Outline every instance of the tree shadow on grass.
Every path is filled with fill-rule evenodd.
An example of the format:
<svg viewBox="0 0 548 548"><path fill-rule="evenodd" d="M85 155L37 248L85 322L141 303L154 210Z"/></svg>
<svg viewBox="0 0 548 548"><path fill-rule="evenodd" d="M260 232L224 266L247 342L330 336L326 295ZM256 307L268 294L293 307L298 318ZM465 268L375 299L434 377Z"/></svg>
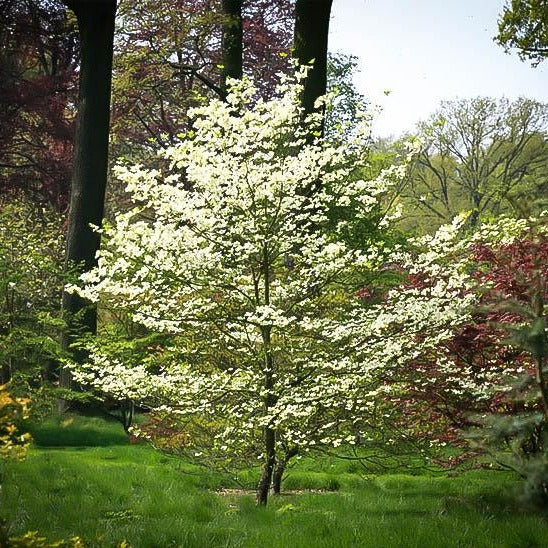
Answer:
<svg viewBox="0 0 548 548"><path fill-rule="evenodd" d="M109 421L94 417L75 417L49 419L41 423L31 425L28 429L32 436L36 446L41 447L97 447L129 445L128 438L120 424L113 420Z"/></svg>
<svg viewBox="0 0 548 548"><path fill-rule="evenodd" d="M443 508L448 513L472 512L489 516L497 516L499 519L511 516L538 516L548 520L548 516L545 509L539 507L525 502L521 498L518 491L510 487L497 493L490 493L459 495L446 495L443 499Z"/></svg>

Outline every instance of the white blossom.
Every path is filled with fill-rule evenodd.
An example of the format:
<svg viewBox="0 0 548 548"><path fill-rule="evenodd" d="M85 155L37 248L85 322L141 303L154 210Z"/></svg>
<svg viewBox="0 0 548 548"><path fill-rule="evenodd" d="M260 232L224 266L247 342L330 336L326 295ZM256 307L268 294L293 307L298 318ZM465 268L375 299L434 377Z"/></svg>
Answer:
<svg viewBox="0 0 548 548"><path fill-rule="evenodd" d="M118 166L116 172L135 202L132 211L118 214L113 225L103 227L103 242L96 268L84 274L74 291L104 307L127 311L133 320L152 331L171 335L171 347L157 364L153 357L141 364L129 364L97 343L93 344L89 362L75 372L76 380L117 398L128 398L168 413L212 418L224 425L210 441L220 449L260 445L262 428L275 430L278 446L295 446L303 451L324 443L335 447L352 442L365 425L383 382L390 372L426 348L435 348L460 323L465 321L474 298L460 291L468 284L463 264L446 260L455 249L461 218L415 245L424 251L385 250L383 242L371 241L359 248L350 247L342 235L349 221L333 217L333 206L351 207L354 219L368 219L382 208L382 196L405 174L405 165L392 166L371 181L360 178L368 159L363 137L369 130L366 123L357 130L352 142L338 145L321 138L310 141L314 115L303 125L300 103L303 73L282 81L274 100L254 102L255 92L249 80L234 81L226 102L215 100L193 111L194 127L179 143L160 153L171 165L166 172L148 169L142 165ZM432 276L437 282L420 291L402 286L391 289L382 303L373 305L356 296L357 281L391 263ZM386 212L378 222L388 226L395 212Z"/></svg>

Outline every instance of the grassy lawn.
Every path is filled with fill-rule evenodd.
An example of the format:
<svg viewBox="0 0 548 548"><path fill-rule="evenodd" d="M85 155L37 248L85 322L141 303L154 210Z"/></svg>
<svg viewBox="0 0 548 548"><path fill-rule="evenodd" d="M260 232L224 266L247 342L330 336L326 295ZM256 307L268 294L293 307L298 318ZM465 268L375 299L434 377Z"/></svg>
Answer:
<svg viewBox="0 0 548 548"><path fill-rule="evenodd" d="M394 474L363 477L354 471L351 464L341 461L303 462L290 471L285 486L292 489L339 489L329 491L292 494L270 499L268 508L256 508L252 494L218 494L217 489L234 486L230 480L162 454L147 446L128 444L120 426L95 419L78 419L61 425L52 421L35 430L36 447L32 448L25 462L4 464L1 515L9 520L12 536L35 530L52 540L79 535L89 546L110 547L125 539L134 547L363 547L548 547L548 517L522 508L509 497L516 483L510 476L496 472L472 472L456 477L407 476Z"/></svg>

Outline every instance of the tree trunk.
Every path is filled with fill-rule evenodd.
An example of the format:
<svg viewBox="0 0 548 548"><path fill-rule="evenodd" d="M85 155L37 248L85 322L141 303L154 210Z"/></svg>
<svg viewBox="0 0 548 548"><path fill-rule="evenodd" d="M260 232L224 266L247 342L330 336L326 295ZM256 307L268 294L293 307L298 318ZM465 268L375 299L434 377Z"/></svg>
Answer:
<svg viewBox="0 0 548 548"><path fill-rule="evenodd" d="M133 423L135 408L135 403L131 399L127 399L121 403L121 409L120 411L121 415L121 419L124 430L126 434L129 433L129 430Z"/></svg>
<svg viewBox="0 0 548 548"><path fill-rule="evenodd" d="M223 31L222 46L223 67L222 72L222 82L221 87L226 91L226 82L227 78L241 79L243 72L243 38L242 15L242 0L222 0L222 9L227 18Z"/></svg>
<svg viewBox="0 0 548 548"><path fill-rule="evenodd" d="M6 306L8 317L7 326L3 329L0 330L0 334L4 337L9 337L14 328L15 320L14 316L15 302L15 294L13 290L9 290L6 295ZM11 380L13 368L13 356L9 356L2 364L1 369L0 384L6 384Z"/></svg>
<svg viewBox="0 0 548 548"><path fill-rule="evenodd" d="M0 372L0 385L2 385L8 383L11 379L11 359L10 357L8 362L2 364Z"/></svg>
<svg viewBox="0 0 548 548"><path fill-rule="evenodd" d="M265 426L263 434L265 456L265 460L260 481L257 488L257 504L262 505L266 505L269 491L271 484L273 471L276 463L275 432L271 427ZM274 385L274 373L273 369L274 365L271 352L271 327L267 326L263 326L262 331L262 336L264 348L264 387L266 391L264 406L266 412L276 403L276 399L272 392ZM269 304L269 278L268 269L266 266L265 271L265 303ZM265 266L268 265L266 248L263 254L265 258Z"/></svg>
<svg viewBox="0 0 548 548"><path fill-rule="evenodd" d="M306 80L302 100L302 104L305 114L313 113L315 100L326 93L327 81L327 67L328 35L332 0L297 0L295 7L294 52L295 59L302 65L314 62Z"/></svg>
<svg viewBox="0 0 548 548"><path fill-rule="evenodd" d="M472 198L473 208L471 213L468 219L468 223L471 228L476 228L479 222L480 212L480 207L482 196L477 192L473 190Z"/></svg>
<svg viewBox="0 0 548 548"><path fill-rule="evenodd" d="M281 495L281 487L283 476L285 472L286 465L285 461L277 463L274 469L272 481L272 491L274 495Z"/></svg>
<svg viewBox="0 0 548 548"><path fill-rule="evenodd" d="M276 434L274 429L270 425L266 425L263 432L264 446L264 463L261 478L257 487L256 499L258 505L266 505L274 468L276 461ZM264 405L265 414L276 404L277 398L273 392L274 384L274 362L272 354L271 341L271 333L272 327L266 325L261 327L261 333L263 345L264 359L264 375L263 386L265 390ZM262 263L264 290L264 305L270 305L270 257L267 245L263 245Z"/></svg>
<svg viewBox="0 0 548 548"><path fill-rule="evenodd" d="M270 486L272 482L272 477L275 464L275 433L273 429L266 427L264 431L265 455L265 462L263 466L261 477L257 488L256 499L258 505L266 505L267 503Z"/></svg>
<svg viewBox="0 0 548 548"><path fill-rule="evenodd" d="M272 490L274 495L281 495L281 486L283 478L287 465L291 459L298 453L298 449L295 447L286 452L283 459L277 461L276 465L274 469L272 483Z"/></svg>
<svg viewBox="0 0 548 548"><path fill-rule="evenodd" d="M91 269L96 263L96 253L99 249L100 237L89 225L102 225L108 164L108 150L113 47L116 0L65 0L66 5L76 13L80 37L81 55L77 124L74 145L73 168L66 252L66 268L75 268L78 273ZM63 348L68 349L80 333L95 333L97 325L97 309L78 296L64 292L62 304L67 326L63 338ZM64 368L60 373L60 387L69 388L71 383L71 374ZM71 351L76 361L84 359L81 352Z"/></svg>

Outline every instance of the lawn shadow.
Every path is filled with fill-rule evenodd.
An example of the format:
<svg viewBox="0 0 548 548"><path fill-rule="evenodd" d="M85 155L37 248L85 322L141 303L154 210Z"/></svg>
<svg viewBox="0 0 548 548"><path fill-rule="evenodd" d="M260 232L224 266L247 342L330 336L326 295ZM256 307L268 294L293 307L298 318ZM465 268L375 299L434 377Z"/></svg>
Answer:
<svg viewBox="0 0 548 548"><path fill-rule="evenodd" d="M30 425L28 429L36 446L45 448L52 447L99 447L129 445L129 440L120 423L114 420L107 421L103 418L78 416L74 416L50 418L40 423Z"/></svg>

